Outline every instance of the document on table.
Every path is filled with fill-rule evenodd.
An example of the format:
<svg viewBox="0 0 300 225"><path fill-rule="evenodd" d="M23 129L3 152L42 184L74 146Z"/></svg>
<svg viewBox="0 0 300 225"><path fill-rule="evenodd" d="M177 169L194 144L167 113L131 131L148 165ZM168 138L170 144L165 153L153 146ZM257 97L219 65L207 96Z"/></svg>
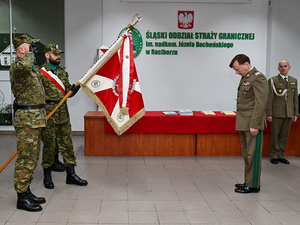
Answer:
<svg viewBox="0 0 300 225"><path fill-rule="evenodd" d="M162 113L165 115L177 115L177 113L173 111L169 111L171 112L167 111Z"/></svg>
<svg viewBox="0 0 300 225"><path fill-rule="evenodd" d="M193 115L193 111L189 109L179 109L178 112L179 115Z"/></svg>
<svg viewBox="0 0 300 225"><path fill-rule="evenodd" d="M229 115L236 115L235 112L231 111L221 111L222 114Z"/></svg>
<svg viewBox="0 0 300 225"><path fill-rule="evenodd" d="M202 111L200 112L206 115L217 115L212 111Z"/></svg>

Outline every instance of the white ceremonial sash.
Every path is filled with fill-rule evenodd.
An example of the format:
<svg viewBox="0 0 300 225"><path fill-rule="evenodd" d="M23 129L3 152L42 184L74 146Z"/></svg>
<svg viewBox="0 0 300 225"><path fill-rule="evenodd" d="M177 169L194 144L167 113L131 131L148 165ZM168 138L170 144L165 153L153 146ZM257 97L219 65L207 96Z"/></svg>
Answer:
<svg viewBox="0 0 300 225"><path fill-rule="evenodd" d="M43 66L40 70L40 72L41 72L54 84L65 94L66 94L65 91L65 87L61 80L57 77L59 76L57 76L50 71L46 71L46 70Z"/></svg>

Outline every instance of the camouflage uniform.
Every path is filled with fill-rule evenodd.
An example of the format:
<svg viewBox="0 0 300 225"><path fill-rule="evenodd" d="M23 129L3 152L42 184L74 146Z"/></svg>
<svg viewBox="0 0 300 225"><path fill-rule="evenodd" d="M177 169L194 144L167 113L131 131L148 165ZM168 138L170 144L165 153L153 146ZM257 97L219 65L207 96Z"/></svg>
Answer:
<svg viewBox="0 0 300 225"><path fill-rule="evenodd" d="M44 108L40 108L38 109L18 109L15 113L13 124L16 132L17 140L17 151L18 153L15 164L14 179L14 185L15 189L19 194L27 191L33 177L33 174L36 168L38 162L40 151L40 145L41 129L46 126L46 113ZM36 70L33 65L34 59L34 53L30 52L22 58L21 57L17 57L11 66L10 71L10 75L11 89L18 104L23 106L34 105L40 105L45 104L45 92Z"/></svg>
<svg viewBox="0 0 300 225"><path fill-rule="evenodd" d="M56 155L59 151L62 156L64 161L65 167L72 166L76 166L76 158L74 154L74 150L72 142L71 127L67 105L67 102L63 103L47 121L47 127L42 129L42 140L44 145L43 150L43 154L42 167L47 168L51 167L54 161ZM46 97L46 102L50 101L54 102L58 102L62 100L65 95L56 85L43 74L40 72L39 74L45 89ZM67 72L65 72L64 68L58 65L55 71L51 68L47 62L46 62L40 67L44 67L46 71L50 71L57 76L61 80L65 87L65 93L68 93L71 89L71 85L69 82L69 77ZM57 104L46 104L46 109L47 115L55 108ZM73 95L69 96L72 97Z"/></svg>

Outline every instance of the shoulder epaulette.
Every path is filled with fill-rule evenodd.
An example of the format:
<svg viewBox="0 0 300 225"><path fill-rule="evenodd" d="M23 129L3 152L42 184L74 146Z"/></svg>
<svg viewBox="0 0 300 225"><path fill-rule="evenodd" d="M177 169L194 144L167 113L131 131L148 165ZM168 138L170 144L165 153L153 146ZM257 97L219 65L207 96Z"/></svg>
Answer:
<svg viewBox="0 0 300 225"><path fill-rule="evenodd" d="M255 73L256 76L260 74L262 74L262 73L258 71L258 72Z"/></svg>

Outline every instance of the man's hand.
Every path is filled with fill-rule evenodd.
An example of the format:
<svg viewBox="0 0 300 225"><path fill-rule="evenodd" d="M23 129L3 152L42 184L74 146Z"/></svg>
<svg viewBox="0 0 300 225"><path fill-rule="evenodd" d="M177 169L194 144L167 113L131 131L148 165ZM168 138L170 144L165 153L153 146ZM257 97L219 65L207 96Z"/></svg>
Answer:
<svg viewBox="0 0 300 225"><path fill-rule="evenodd" d="M77 93L81 86L79 85L75 86L75 84L73 84L71 88L72 93L73 91L73 96Z"/></svg>
<svg viewBox="0 0 300 225"><path fill-rule="evenodd" d="M250 127L250 132L252 136L256 136L258 134L259 130L254 128Z"/></svg>
<svg viewBox="0 0 300 225"><path fill-rule="evenodd" d="M272 116L267 116L266 118L268 122L272 123Z"/></svg>
<svg viewBox="0 0 300 225"><path fill-rule="evenodd" d="M293 116L292 121L292 122L296 122L298 117L299 116Z"/></svg>

